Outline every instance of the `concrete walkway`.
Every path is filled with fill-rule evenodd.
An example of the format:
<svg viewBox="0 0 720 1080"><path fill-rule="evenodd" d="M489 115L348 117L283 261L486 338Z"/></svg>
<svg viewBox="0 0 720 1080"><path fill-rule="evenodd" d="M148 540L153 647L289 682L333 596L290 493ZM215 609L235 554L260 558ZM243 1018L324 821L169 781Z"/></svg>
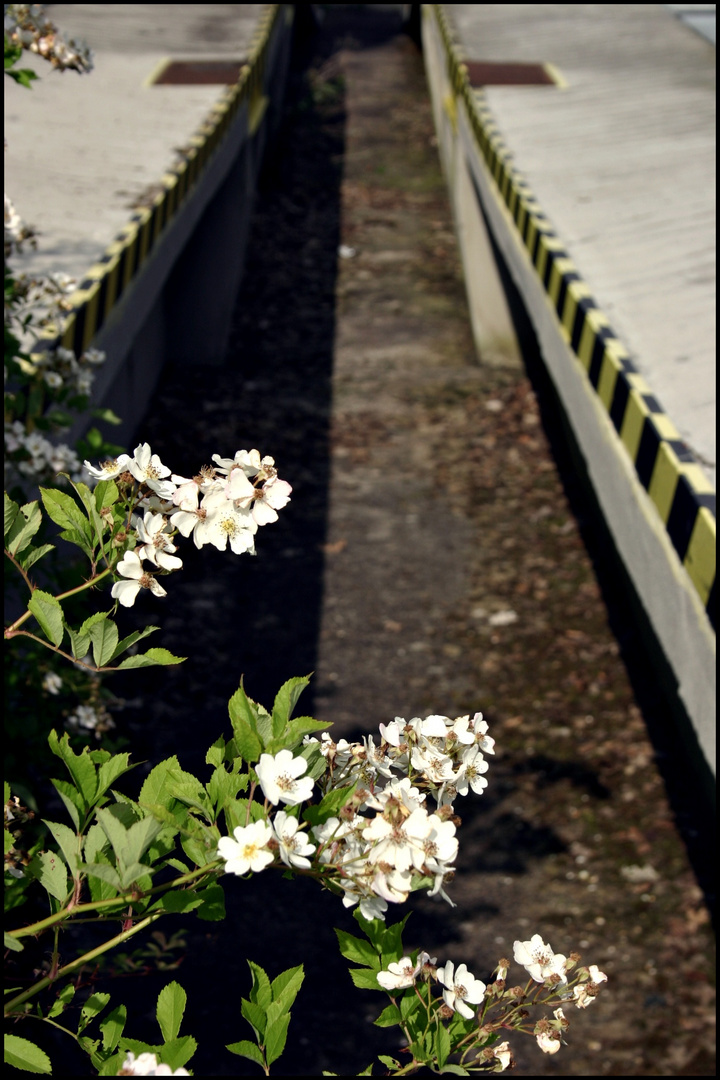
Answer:
<svg viewBox="0 0 720 1080"><path fill-rule="evenodd" d="M161 189L161 181L224 94L225 85L154 85L153 80L168 59L242 59L247 56L265 4L207 5L70 5L47 5L48 13L65 36L83 39L94 52L94 71L83 77L71 71L59 73L31 53L25 53L20 66L33 68L39 76L31 91L5 79L6 190L24 221L40 230L38 248L13 261L16 269L31 272L61 271L81 280L139 206L145 206Z"/></svg>
<svg viewBox="0 0 720 1080"><path fill-rule="evenodd" d="M484 96L517 168L522 172L634 362L712 481L716 484L715 289L715 48L660 5L454 4L446 5L468 60L550 63L559 71L561 86L487 86Z"/></svg>

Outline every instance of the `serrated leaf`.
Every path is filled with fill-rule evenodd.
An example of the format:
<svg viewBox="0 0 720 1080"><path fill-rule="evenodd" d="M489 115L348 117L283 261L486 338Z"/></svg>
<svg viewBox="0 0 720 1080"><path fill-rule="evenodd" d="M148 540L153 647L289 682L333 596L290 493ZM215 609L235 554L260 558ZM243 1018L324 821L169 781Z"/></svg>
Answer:
<svg viewBox="0 0 720 1080"><path fill-rule="evenodd" d="M169 809L176 801L171 789L177 778L177 773L181 771L177 757L174 756L164 760L153 768L142 785L139 796L140 805L159 804Z"/></svg>
<svg viewBox="0 0 720 1080"><path fill-rule="evenodd" d="M66 825L45 820L44 823L50 831L60 848L64 858L70 868L71 872L75 874L80 855L81 838Z"/></svg>
<svg viewBox="0 0 720 1080"><path fill-rule="evenodd" d="M239 688L228 701L228 709L231 722L234 730L237 720L242 720L246 726L248 726L252 732L256 732L257 717L258 715L256 703L246 696L242 682Z"/></svg>
<svg viewBox="0 0 720 1080"><path fill-rule="evenodd" d="M174 1070L181 1068L191 1059L197 1049L197 1042L191 1035L185 1035L169 1041L158 1050L158 1056L161 1062Z"/></svg>
<svg viewBox="0 0 720 1080"><path fill-rule="evenodd" d="M446 1064L441 1070L442 1073L463 1076L467 1076L472 1075L467 1070L460 1066L455 1064Z"/></svg>
<svg viewBox="0 0 720 1080"><path fill-rule="evenodd" d="M252 764L258 761L261 755L263 749L261 741L257 734L242 718L238 717L233 723L234 737L234 741L238 751L243 760Z"/></svg>
<svg viewBox="0 0 720 1080"><path fill-rule="evenodd" d="M118 1044L126 1023L127 1015L127 1010L125 1005L122 1004L117 1006L109 1013L107 1017L99 1026L102 1035L103 1049L107 1052L111 1052L115 1050Z"/></svg>
<svg viewBox="0 0 720 1080"><path fill-rule="evenodd" d="M303 964L280 973L271 983L271 991L274 1004L280 1005L285 1012L290 1009L302 985L304 978Z"/></svg>
<svg viewBox="0 0 720 1080"><path fill-rule="evenodd" d="M285 1048L290 1017L289 1013L285 1013L267 1027L265 1035L265 1053L268 1066L277 1060L282 1054Z"/></svg>
<svg viewBox="0 0 720 1080"><path fill-rule="evenodd" d="M248 960L248 964L251 970L253 981L250 997L251 1002L259 1004L263 1009L267 1009L272 1001L272 994L270 981L264 969L252 961Z"/></svg>
<svg viewBox="0 0 720 1080"><path fill-rule="evenodd" d="M55 489L40 488L40 493L46 513L61 529L77 530L82 534L87 533L86 539L90 537L87 519L73 498L68 494Z"/></svg>
<svg viewBox="0 0 720 1080"><path fill-rule="evenodd" d="M104 794L116 779L137 767L129 762L129 753L123 751L123 753L112 756L101 764L97 776L97 785L95 799Z"/></svg>
<svg viewBox="0 0 720 1080"><path fill-rule="evenodd" d="M54 544L46 544L36 548L31 546L23 551L23 553L17 556L18 561L21 566L26 572L49 552L55 550Z"/></svg>
<svg viewBox="0 0 720 1080"><path fill-rule="evenodd" d="M91 864L80 864L80 870L90 877L99 879L106 884L111 887L114 892L122 892L123 890L121 879L116 869L107 863L96 861ZM92 899L109 899L113 893L96 897L94 895Z"/></svg>
<svg viewBox="0 0 720 1080"><path fill-rule="evenodd" d="M253 1028L259 1040L263 1040L266 1027L266 1010L261 1006L255 1002L249 1001L246 999L241 999L241 1012L243 1017Z"/></svg>
<svg viewBox="0 0 720 1080"><path fill-rule="evenodd" d="M380 971L380 958L376 950L371 943L336 928L335 932L337 936L341 955L352 962L372 968L376 971Z"/></svg>
<svg viewBox="0 0 720 1080"><path fill-rule="evenodd" d="M375 1026L382 1027L389 1027L397 1025L401 1023L401 1015L396 1005L391 1003L385 1008L374 1022Z"/></svg>
<svg viewBox="0 0 720 1080"><path fill-rule="evenodd" d="M52 1073L51 1061L45 1052L28 1040L12 1034L4 1034L4 1060L6 1064L23 1071L41 1074L48 1074Z"/></svg>
<svg viewBox="0 0 720 1080"><path fill-rule="evenodd" d="M65 901L68 891L68 873L66 864L60 856L52 852L44 851L34 856L27 869L29 874L37 879L50 895L61 902Z"/></svg>
<svg viewBox="0 0 720 1080"><path fill-rule="evenodd" d="M5 538L5 545L12 555L16 555L25 549L39 529L42 522L42 514L36 501L21 506Z"/></svg>
<svg viewBox="0 0 720 1080"><path fill-rule="evenodd" d="M219 921L225 918L226 913L224 892L221 885L216 883L208 886L199 894L202 898L202 904L197 910L197 914L199 918L205 921Z"/></svg>
<svg viewBox="0 0 720 1080"><path fill-rule="evenodd" d="M173 981L163 988L158 997L156 1012L157 1019L165 1044L177 1038L187 1003L187 994L180 984Z"/></svg>
<svg viewBox="0 0 720 1080"><path fill-rule="evenodd" d="M449 1032L439 1020L437 1023L434 1044L434 1049L435 1057L440 1068L442 1070L446 1063L451 1050L451 1042Z"/></svg>
<svg viewBox="0 0 720 1080"><path fill-rule="evenodd" d="M217 740L210 746L206 754L205 760L206 764L216 767L220 766L224 762L226 744L223 736L219 736Z"/></svg>
<svg viewBox="0 0 720 1080"><path fill-rule="evenodd" d="M5 948L11 951L18 952L23 951L24 945L17 939L7 932L4 932L4 944Z"/></svg>
<svg viewBox="0 0 720 1080"><path fill-rule="evenodd" d="M377 971L369 968L354 968L350 970L350 975L355 986L362 989L381 991L382 989L377 981Z"/></svg>
<svg viewBox="0 0 720 1080"><path fill-rule="evenodd" d="M67 542L79 547L87 557L92 558L94 548L92 542L84 533L74 529L68 529L59 534L60 538Z"/></svg>
<svg viewBox="0 0 720 1080"><path fill-rule="evenodd" d="M125 659L118 666L117 670L125 670L153 666L170 666L184 662L188 658L184 657L176 656L164 648L151 648L145 653L132 656Z"/></svg>
<svg viewBox="0 0 720 1080"><path fill-rule="evenodd" d="M278 737L283 733L290 719L302 691L309 684L309 677L296 677L285 682L278 692L275 699L272 712L272 735Z"/></svg>
<svg viewBox="0 0 720 1080"><path fill-rule="evenodd" d="M226 1045L226 1049L235 1054L249 1059L263 1068L265 1067L265 1060L261 1051L255 1044L247 1040L242 1040L235 1043Z"/></svg>
<svg viewBox="0 0 720 1080"><path fill-rule="evenodd" d="M75 988L71 983L62 988L57 997L55 1002L47 1013L48 1018L52 1018L61 1014L73 999L75 992Z"/></svg>
<svg viewBox="0 0 720 1080"><path fill-rule="evenodd" d="M164 894L150 907L149 911L161 910L170 913L180 913L192 911L199 907L203 902L201 897L188 890L180 890L178 891L170 891Z"/></svg>
<svg viewBox="0 0 720 1080"><path fill-rule="evenodd" d="M62 606L54 596L37 588L33 593L27 606L35 618L46 637L56 646L61 645L64 633L64 618Z"/></svg>
<svg viewBox="0 0 720 1080"><path fill-rule="evenodd" d="M339 813L343 806L347 804L353 796L358 785L356 783L346 788L333 789L327 793L316 807L308 807L302 817L312 825L322 824Z"/></svg>
<svg viewBox="0 0 720 1080"><path fill-rule="evenodd" d="M105 992L96 992L89 997L81 1009L81 1018L78 1030L78 1034L98 1015L103 1011L110 1001L111 995Z"/></svg>
<svg viewBox="0 0 720 1080"><path fill-rule="evenodd" d="M207 786L207 793L218 811L227 802L235 798L244 788L247 782L247 774L229 773L223 765L219 765L214 771Z"/></svg>
<svg viewBox="0 0 720 1080"><path fill-rule="evenodd" d="M110 661L115 659L129 648L136 643L160 628L153 626L148 626L142 630L133 632L118 642Z"/></svg>
<svg viewBox="0 0 720 1080"><path fill-rule="evenodd" d="M20 509L18 504L8 496L7 491L4 494L4 535L6 538L16 520Z"/></svg>
<svg viewBox="0 0 720 1080"><path fill-rule="evenodd" d="M51 782L58 792L77 830L79 831L81 816L84 815L84 801L73 785L69 782L52 779Z"/></svg>

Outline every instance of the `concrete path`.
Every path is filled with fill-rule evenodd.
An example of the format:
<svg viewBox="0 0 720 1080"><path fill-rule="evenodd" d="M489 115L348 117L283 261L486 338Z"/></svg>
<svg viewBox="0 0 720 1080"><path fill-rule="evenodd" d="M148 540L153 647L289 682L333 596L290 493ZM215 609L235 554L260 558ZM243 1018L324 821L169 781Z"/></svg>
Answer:
<svg viewBox="0 0 720 1080"><path fill-rule="evenodd" d="M157 195L162 177L178 159L178 151L189 143L225 90L225 85L153 85L153 79L168 59L241 59L247 56L264 4L209 5L189 4L90 5L47 5L49 15L65 36L83 39L94 52L95 69L88 75L55 71L45 62L25 52L21 66L33 68L40 77L29 91L5 79L6 190L24 221L40 230L38 249L13 260L16 269L31 272L61 271L81 280L137 209Z"/></svg>
<svg viewBox="0 0 720 1080"><path fill-rule="evenodd" d="M715 293L715 48L660 5L452 4L447 7L468 60L550 63L558 70L562 86L488 86L484 93L507 147L601 307L635 363L713 482L716 476Z"/></svg>

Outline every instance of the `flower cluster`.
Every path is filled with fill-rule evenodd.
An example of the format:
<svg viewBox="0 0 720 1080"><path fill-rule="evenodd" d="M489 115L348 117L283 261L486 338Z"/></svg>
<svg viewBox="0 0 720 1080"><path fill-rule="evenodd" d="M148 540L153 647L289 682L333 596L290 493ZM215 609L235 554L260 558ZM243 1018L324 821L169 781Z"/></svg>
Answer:
<svg viewBox="0 0 720 1080"><path fill-rule="evenodd" d="M381 726L378 745L370 735L360 743L333 742L325 732L320 740L308 735L303 741L306 748L316 747L326 762L326 772L319 782L325 793L346 788L352 795L339 816L333 816L308 830L314 843L305 840L295 817L277 813L260 837L258 822L246 827L254 832L221 840L219 850L229 872L242 873L272 864L274 850L287 865L311 867L306 856L315 853L314 868L327 881L332 880L341 891L346 908L358 904L365 919L384 918L389 903L404 903L413 890L427 887L430 895L439 895L453 904L443 887L453 876L458 847L452 800L472 790L480 794L487 785L485 753L494 754L494 744L481 713L454 719L438 715L406 722L400 718ZM308 760L284 749L275 755L262 754L255 771L267 803L295 806L311 798L315 782L305 774ZM426 804L426 791L433 794L437 805L433 811ZM235 843L251 845L240 860Z"/></svg>
<svg viewBox="0 0 720 1080"><path fill-rule="evenodd" d="M52 479L59 473L67 473L75 483L84 478L82 468L75 450L63 443L54 444L38 431L27 432L24 424L18 420L5 424L4 432L6 477L11 478L14 471L34 483L40 483Z"/></svg>
<svg viewBox="0 0 720 1080"><path fill-rule="evenodd" d="M82 42L71 39L66 40L45 13L42 5L8 4L5 8L5 19L4 24L5 34L11 44L33 52L49 62L57 69L63 71L69 69L84 73L90 72L93 67L93 55L91 50Z"/></svg>
<svg viewBox="0 0 720 1080"><path fill-rule="evenodd" d="M522 1007L532 996L532 992L517 987L506 991L505 984L509 961L501 960L497 968L498 977L490 987L473 975L463 962L457 966L450 961L437 968L437 959L422 951L415 960L410 956L404 956L375 975L379 986L393 996L414 986L418 981L429 983L438 982L441 987L442 1006L437 998L438 1016L448 1019L456 1012L467 1021L477 1017L478 1006L483 1006L480 1022L480 1034L491 1032L495 1027L489 1011L498 1004L502 1010L501 1027L519 1026L534 1035L539 1047L544 1053L553 1054L559 1050L569 1023L561 1006L553 1010L553 1019L542 1018L531 1028L525 1027L524 1021L528 1011ZM575 973L573 986L568 986L568 973L576 964L579 957L556 954L536 933L529 941L514 941L514 959L523 966L534 981L541 984L545 995L540 1003L549 1005L571 1001L579 1008L585 1008L597 994L602 983L607 981L607 976L594 965L578 968ZM507 1043L484 1048L482 1054L492 1071L504 1071L514 1066L512 1054Z"/></svg>
<svg viewBox="0 0 720 1080"><path fill-rule="evenodd" d="M221 550L229 548L237 554L255 553L254 539L259 527L278 520L278 511L290 501L291 485L278 477L273 458L260 456L257 450L239 450L231 460L214 454L215 467L204 466L197 476L189 478L173 473L146 443L137 445L133 455L123 454L96 467L85 460L86 473L96 481L113 480L140 494L134 508L143 512L131 516L130 545L115 568L121 578L113 586L111 595L127 608L133 605L141 588L147 589L157 596L167 595L155 576L155 570L166 574L182 567L182 561L175 553L177 549L171 538L179 532L184 537L192 536L197 549L209 543ZM153 569L145 569L143 562L149 562Z"/></svg>

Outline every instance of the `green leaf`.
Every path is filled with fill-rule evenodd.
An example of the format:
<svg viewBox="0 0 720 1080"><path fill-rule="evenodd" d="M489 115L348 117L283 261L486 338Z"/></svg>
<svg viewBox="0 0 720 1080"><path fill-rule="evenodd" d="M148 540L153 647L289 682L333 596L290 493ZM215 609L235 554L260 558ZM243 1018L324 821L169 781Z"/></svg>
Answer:
<svg viewBox="0 0 720 1080"><path fill-rule="evenodd" d="M113 1052L117 1047L126 1023L127 1013L126 1005L121 1004L117 1006L109 1013L107 1017L99 1026L102 1033L103 1049L107 1052Z"/></svg>
<svg viewBox="0 0 720 1080"><path fill-rule="evenodd" d="M123 886L122 881L116 869L107 863L96 861L91 864L80 864L80 870L90 877L99 879L106 884L110 886L114 892L123 892ZM92 899L110 899L113 893L108 894L104 891L103 894Z"/></svg>
<svg viewBox="0 0 720 1080"><path fill-rule="evenodd" d="M59 855L47 851L36 854L26 869L31 876L36 878L49 894L62 903L66 898L68 891L68 880L67 866Z"/></svg>
<svg viewBox="0 0 720 1080"><path fill-rule="evenodd" d="M233 695L228 702L228 709L231 723L235 731L236 721L242 721L252 732L256 732L258 715L256 703L249 699L245 693L242 682L239 688Z"/></svg>
<svg viewBox="0 0 720 1080"><path fill-rule="evenodd" d="M60 533L60 538L67 542L79 547L88 558L92 558L94 549L92 541L88 540L85 534L75 529L69 529Z"/></svg>
<svg viewBox="0 0 720 1080"><path fill-rule="evenodd" d="M70 1003L75 995L75 987L71 984L63 987L58 994L55 1002L47 1014L47 1018L52 1018L61 1014Z"/></svg>
<svg viewBox="0 0 720 1080"><path fill-rule="evenodd" d="M74 631L66 622L65 627L68 632L70 638L73 655L77 660L84 660L88 653L90 648L90 636Z"/></svg>
<svg viewBox="0 0 720 1080"><path fill-rule="evenodd" d="M54 596L37 588L33 593L28 604L28 608L35 618L46 637L56 646L61 645L64 633L64 618L62 606Z"/></svg>
<svg viewBox="0 0 720 1080"><path fill-rule="evenodd" d="M219 736L209 748L206 754L205 763L216 767L220 766L223 762L225 758L225 752L226 744L223 736Z"/></svg>
<svg viewBox="0 0 720 1080"><path fill-rule="evenodd" d="M4 494L4 536L7 537L20 511L19 505L10 498L6 491Z"/></svg>
<svg viewBox="0 0 720 1080"><path fill-rule="evenodd" d="M4 935L4 945L7 950L18 952L23 951L24 945L17 939L7 932L5 930Z"/></svg>
<svg viewBox="0 0 720 1080"><path fill-rule="evenodd" d="M65 859L73 874L77 872L76 868L79 860L82 841L78 834L63 824L44 820L44 823L50 831L58 844Z"/></svg>
<svg viewBox="0 0 720 1080"><path fill-rule="evenodd" d="M48 737L48 741L51 751L63 760L70 773L72 780L88 806L92 805L95 800L97 791L97 775L95 767L90 756L88 747L84 747L80 754L75 754L70 746L68 733L64 733L59 740L57 734L53 729Z"/></svg>
<svg viewBox="0 0 720 1080"><path fill-rule="evenodd" d="M187 1035L170 1040L158 1049L158 1056L161 1062L167 1065L174 1070L183 1067L191 1058L197 1050L197 1041L191 1036Z"/></svg>
<svg viewBox="0 0 720 1080"><path fill-rule="evenodd" d="M110 657L110 661L115 659L134 644L158 630L160 628L153 626L149 626L142 630L133 632L118 643L112 656Z"/></svg>
<svg viewBox="0 0 720 1080"><path fill-rule="evenodd" d="M287 970L276 977L271 984L273 1003L279 1004L285 1012L290 1009L304 980L303 964Z"/></svg>
<svg viewBox="0 0 720 1080"><path fill-rule="evenodd" d="M378 1055L378 1059L389 1068L395 1071L399 1070L401 1068L401 1064L395 1059L387 1055Z"/></svg>
<svg viewBox="0 0 720 1080"><path fill-rule="evenodd" d="M176 982L171 982L162 989L158 997L156 1014L165 1044L177 1038L187 1003L187 995L184 989Z"/></svg>
<svg viewBox="0 0 720 1080"><path fill-rule="evenodd" d="M435 1056L439 1067L442 1070L446 1063L451 1050L451 1042L449 1033L443 1024L438 1020L436 1029L435 1044Z"/></svg>
<svg viewBox="0 0 720 1080"><path fill-rule="evenodd" d="M368 968L354 968L350 970L350 975L355 986L362 989L381 991L382 988L377 981L377 970L373 970Z"/></svg>
<svg viewBox="0 0 720 1080"><path fill-rule="evenodd" d="M380 971L380 958L376 950L371 943L336 928L335 932L337 936L341 955L352 962L372 968L376 971Z"/></svg>
<svg viewBox="0 0 720 1080"><path fill-rule="evenodd" d="M85 812L84 801L73 785L69 782L52 779L51 782L58 792L75 826L76 830L80 830L80 821Z"/></svg>
<svg viewBox="0 0 720 1080"><path fill-rule="evenodd" d="M260 739L257 735L243 719L239 718L233 723L234 735L234 742L241 757L246 761L252 764L258 761L263 751L263 747Z"/></svg>
<svg viewBox="0 0 720 1080"><path fill-rule="evenodd" d="M12 555L16 555L25 549L39 529L42 521L42 515L38 502L34 501L20 507L19 512L15 517L5 537L5 545Z"/></svg>
<svg viewBox="0 0 720 1080"><path fill-rule="evenodd" d="M215 883L208 886L199 894L202 898L202 905L198 908L197 913L198 917L205 921L219 921L225 918L225 899L223 890L221 885Z"/></svg>
<svg viewBox="0 0 720 1080"><path fill-rule="evenodd" d="M129 753L123 751L123 753L112 756L101 764L97 776L97 786L96 793L94 797L96 799L105 793L118 777L135 768L135 764L130 764L129 759Z"/></svg>
<svg viewBox="0 0 720 1080"><path fill-rule="evenodd" d="M99 668L110 662L118 643L119 637L117 626L106 616L102 619L97 621L89 630L95 664Z"/></svg>
<svg viewBox="0 0 720 1080"><path fill-rule="evenodd" d="M302 691L309 684L309 677L296 677L285 682L278 692L275 699L272 712L272 735L278 737L283 733L290 719Z"/></svg>
<svg viewBox="0 0 720 1080"><path fill-rule="evenodd" d="M85 1029L90 1022L105 1009L110 1000L111 994L103 992L96 992L89 997L81 1009L81 1016L78 1028L78 1034Z"/></svg>
<svg viewBox="0 0 720 1080"><path fill-rule="evenodd" d="M337 816L338 812L348 803L355 793L358 783L343 788L333 789L327 793L316 807L308 807L302 817L312 825L322 824L332 817Z"/></svg>
<svg viewBox="0 0 720 1080"><path fill-rule="evenodd" d="M235 798L247 785L247 774L229 773L223 765L219 765L214 771L207 786L207 793L218 811L227 802Z"/></svg>
<svg viewBox="0 0 720 1080"><path fill-rule="evenodd" d="M285 1048L290 1017L290 1013L285 1013L271 1024L268 1025L265 1035L265 1053L268 1066L278 1059L282 1054Z"/></svg>
<svg viewBox="0 0 720 1080"><path fill-rule="evenodd" d="M28 1040L12 1034L4 1034L4 1060L6 1064L23 1071L48 1074L52 1073L51 1061L45 1052Z"/></svg>
<svg viewBox="0 0 720 1080"><path fill-rule="evenodd" d="M261 1051L255 1044L247 1040L242 1040L235 1043L226 1045L226 1049L235 1054L246 1058L257 1064L264 1069L265 1067L265 1060Z"/></svg>
<svg viewBox="0 0 720 1080"><path fill-rule="evenodd" d="M253 980L253 984L250 993L250 1001L259 1004L263 1009L267 1009L272 1001L272 993L269 979L265 971L258 965L248 959L248 964L251 970Z"/></svg>
<svg viewBox="0 0 720 1080"><path fill-rule="evenodd" d="M391 1003L385 1008L374 1022L375 1026L382 1027L389 1027L397 1025L401 1023L401 1015L396 1005Z"/></svg>
<svg viewBox="0 0 720 1080"><path fill-rule="evenodd" d="M241 998L241 1012L243 1017L252 1026L258 1040L263 1040L266 1027L266 1010L258 1004Z"/></svg>
<svg viewBox="0 0 720 1080"><path fill-rule="evenodd" d="M51 551L56 549L53 544L46 544L36 548L31 546L25 550L22 554L17 556L18 562L26 572L36 563Z"/></svg>
<svg viewBox="0 0 720 1080"><path fill-rule="evenodd" d="M114 412L111 408L98 408L92 410L92 415L96 418L100 419L107 423L114 425L118 425L122 423L122 420Z"/></svg>
<svg viewBox="0 0 720 1080"><path fill-rule="evenodd" d="M442 1073L463 1076L467 1076L472 1075L467 1070L460 1066L455 1064L445 1064L441 1071Z"/></svg>
<svg viewBox="0 0 720 1080"><path fill-rule="evenodd" d="M180 890L178 891L170 891L164 894L150 907L149 911L161 910L170 913L180 913L192 911L201 905L203 901L201 897L188 890Z"/></svg>
<svg viewBox="0 0 720 1080"><path fill-rule="evenodd" d="M152 804L159 804L169 809L177 802L172 792L172 788L177 781L177 774L182 773L177 757L174 756L164 760L153 768L142 785L139 796L139 803L144 806Z"/></svg>
<svg viewBox="0 0 720 1080"><path fill-rule="evenodd" d="M145 653L132 656L125 659L118 666L117 670L125 670L153 666L168 666L178 664L183 662L188 658L184 657L176 656L164 648L151 648Z"/></svg>
<svg viewBox="0 0 720 1080"><path fill-rule="evenodd" d="M55 489L39 488L44 507L49 517L62 529L77 530L87 541L92 538L87 519L73 498L68 494Z"/></svg>

